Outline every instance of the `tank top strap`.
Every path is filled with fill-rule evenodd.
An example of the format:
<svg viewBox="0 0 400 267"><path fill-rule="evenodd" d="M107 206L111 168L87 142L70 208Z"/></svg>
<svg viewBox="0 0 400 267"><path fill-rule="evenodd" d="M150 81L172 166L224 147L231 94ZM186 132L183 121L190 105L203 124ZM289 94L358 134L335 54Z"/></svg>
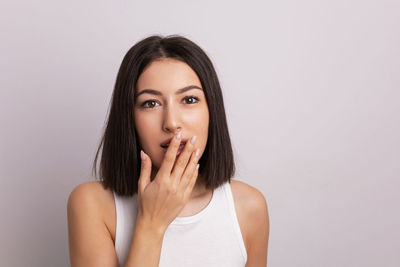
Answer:
<svg viewBox="0 0 400 267"><path fill-rule="evenodd" d="M243 236L241 231L239 222L235 207L233 195L231 187L231 183L227 182L223 185L223 189L228 205L228 209L231 216L231 219L233 226L237 239L241 252L245 262L247 261L247 251L244 243Z"/></svg>
<svg viewBox="0 0 400 267"><path fill-rule="evenodd" d="M131 197L127 197L119 196L113 191L114 196L116 212L116 218L115 249L118 256L119 266L124 266L126 259L128 255L134 230L136 224L137 212L137 194Z"/></svg>

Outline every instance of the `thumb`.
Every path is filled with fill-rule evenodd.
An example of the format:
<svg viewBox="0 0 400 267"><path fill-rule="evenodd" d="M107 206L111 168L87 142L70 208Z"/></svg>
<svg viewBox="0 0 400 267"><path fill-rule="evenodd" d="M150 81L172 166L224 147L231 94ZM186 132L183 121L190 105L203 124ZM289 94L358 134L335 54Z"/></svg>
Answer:
<svg viewBox="0 0 400 267"><path fill-rule="evenodd" d="M146 187L150 182L151 171L151 167L152 165L150 157L141 150L140 154L141 158L141 168L140 175L138 183L138 188L140 191L140 193L144 192L144 191Z"/></svg>

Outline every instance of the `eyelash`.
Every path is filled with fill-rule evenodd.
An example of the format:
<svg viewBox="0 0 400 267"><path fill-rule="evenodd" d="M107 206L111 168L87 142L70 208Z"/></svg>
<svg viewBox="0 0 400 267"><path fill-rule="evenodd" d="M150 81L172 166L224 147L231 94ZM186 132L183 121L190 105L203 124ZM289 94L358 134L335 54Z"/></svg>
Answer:
<svg viewBox="0 0 400 267"><path fill-rule="evenodd" d="M144 102L139 106L145 109L151 109L155 107L146 107L146 104L149 103L154 102L158 102L155 100L148 100ZM191 105L194 104L195 104L199 102L199 98L195 96L188 96L184 98L184 99L188 100L186 99L190 99L192 98L196 100L198 102L191 103L187 103Z"/></svg>

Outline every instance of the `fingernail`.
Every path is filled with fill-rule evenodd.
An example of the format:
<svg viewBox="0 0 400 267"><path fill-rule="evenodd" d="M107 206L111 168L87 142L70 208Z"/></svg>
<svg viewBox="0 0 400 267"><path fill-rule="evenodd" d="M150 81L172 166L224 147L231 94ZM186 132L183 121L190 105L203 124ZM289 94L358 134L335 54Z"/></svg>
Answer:
<svg viewBox="0 0 400 267"><path fill-rule="evenodd" d="M199 169L199 165L201 164L197 164L196 169L197 171Z"/></svg>
<svg viewBox="0 0 400 267"><path fill-rule="evenodd" d="M141 153L141 159L144 160L146 159L146 157L143 151L141 149L140 155Z"/></svg>
<svg viewBox="0 0 400 267"><path fill-rule="evenodd" d="M199 156L200 150L200 148L197 148L195 154L197 156Z"/></svg>
<svg viewBox="0 0 400 267"><path fill-rule="evenodd" d="M197 138L198 137L194 136L192 137L190 142L192 143L190 144L195 144Z"/></svg>
<svg viewBox="0 0 400 267"><path fill-rule="evenodd" d="M182 133L183 132L179 131L176 137L179 141L180 140Z"/></svg>

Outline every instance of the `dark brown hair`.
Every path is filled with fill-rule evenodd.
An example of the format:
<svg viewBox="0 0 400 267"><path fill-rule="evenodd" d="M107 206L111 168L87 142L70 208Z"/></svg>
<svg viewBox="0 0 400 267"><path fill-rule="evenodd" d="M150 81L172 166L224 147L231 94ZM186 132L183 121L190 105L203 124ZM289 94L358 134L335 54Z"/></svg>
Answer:
<svg viewBox="0 0 400 267"><path fill-rule="evenodd" d="M208 139L206 147L200 161L199 175L197 183L203 183L207 189L214 189L231 179L235 172L235 167L233 153L226 118L221 88L214 68L211 61L204 51L195 43L180 35L171 35L164 37L157 35L153 35L138 42L127 52L121 64L112 96L111 107L103 136L97 150L92 170L97 178L96 166L100 150L102 148L101 159L99 169L100 179L105 189L109 188L119 196L131 196L137 193L141 165L140 152L141 148L137 138L137 134L134 125L133 107L135 102L136 83L140 75L148 64L157 59L164 58L173 58L184 62L192 68L199 78L207 101L210 116L209 121Z"/></svg>

